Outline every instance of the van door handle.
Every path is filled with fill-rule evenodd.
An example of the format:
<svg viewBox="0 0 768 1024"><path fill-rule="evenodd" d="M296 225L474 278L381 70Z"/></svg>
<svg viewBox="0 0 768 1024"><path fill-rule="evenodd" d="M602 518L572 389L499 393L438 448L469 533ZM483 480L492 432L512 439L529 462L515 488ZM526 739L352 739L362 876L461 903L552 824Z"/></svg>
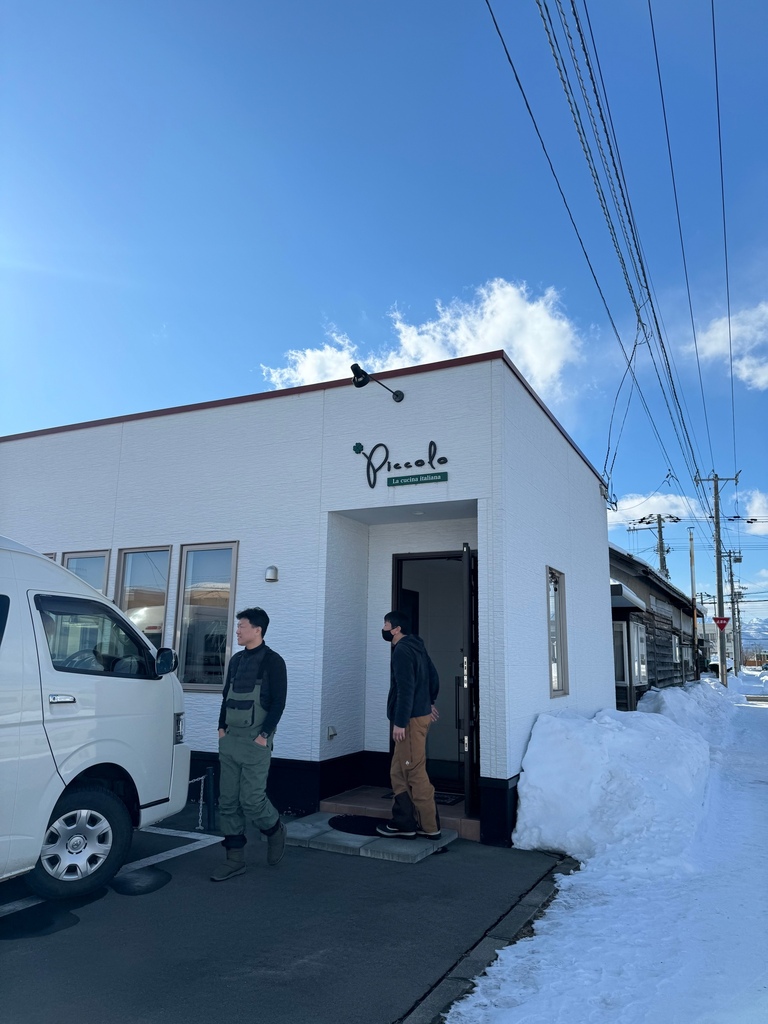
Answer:
<svg viewBox="0 0 768 1024"><path fill-rule="evenodd" d="M76 699L73 695L61 694L49 694L49 704L63 704L76 703Z"/></svg>

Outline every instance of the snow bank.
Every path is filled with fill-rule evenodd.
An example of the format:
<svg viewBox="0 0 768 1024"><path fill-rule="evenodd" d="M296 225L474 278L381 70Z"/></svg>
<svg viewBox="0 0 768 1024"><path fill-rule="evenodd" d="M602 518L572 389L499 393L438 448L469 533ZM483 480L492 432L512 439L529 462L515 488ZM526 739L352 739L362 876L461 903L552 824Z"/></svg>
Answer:
<svg viewBox="0 0 768 1024"><path fill-rule="evenodd" d="M558 850L585 862L596 858L620 862L625 868L663 865L664 859L678 856L689 844L702 820L709 769L709 743L719 743L732 712L734 699L743 702L744 697L729 693L714 680L661 691L653 691L641 700L641 710L629 713L603 710L590 719L571 713L542 715L536 721L522 766L517 823L511 839L518 848Z"/></svg>

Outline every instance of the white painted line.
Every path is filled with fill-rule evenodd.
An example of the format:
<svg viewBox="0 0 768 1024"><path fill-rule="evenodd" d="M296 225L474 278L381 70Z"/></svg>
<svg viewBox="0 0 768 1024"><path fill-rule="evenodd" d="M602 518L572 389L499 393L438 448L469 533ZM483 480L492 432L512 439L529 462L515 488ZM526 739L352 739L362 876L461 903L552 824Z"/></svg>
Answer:
<svg viewBox="0 0 768 1024"><path fill-rule="evenodd" d="M173 837L188 838L192 841L180 847L124 865L116 875L121 876L144 867L159 863L209 846L222 841L222 837L208 834L192 833L155 827L146 827L140 831ZM20 900L0 906L0 918L4 917L45 902L41 897L31 896Z"/></svg>
<svg viewBox="0 0 768 1024"><path fill-rule="evenodd" d="M159 826L147 826L140 830L142 832L185 838L197 841L209 838L212 834L198 831L193 832L163 828ZM218 840L221 841L223 837L218 835Z"/></svg>
<svg viewBox="0 0 768 1024"><path fill-rule="evenodd" d="M127 874L138 869L169 860L205 847L222 842L222 836L209 836L199 837L197 843L190 843L182 847L167 851L124 865L116 875L120 876Z"/></svg>

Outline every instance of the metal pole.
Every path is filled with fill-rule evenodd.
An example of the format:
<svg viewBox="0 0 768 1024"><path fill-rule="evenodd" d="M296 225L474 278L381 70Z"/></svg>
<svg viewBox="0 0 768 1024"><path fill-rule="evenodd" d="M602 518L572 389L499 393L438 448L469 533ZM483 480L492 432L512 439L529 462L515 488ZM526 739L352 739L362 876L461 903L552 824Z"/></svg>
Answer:
<svg viewBox="0 0 768 1024"><path fill-rule="evenodd" d="M729 580L731 599L731 619L734 657L734 672L736 676L740 671L740 664L737 621L737 610L733 569L733 553L729 550L727 554L729 565Z"/></svg>
<svg viewBox="0 0 768 1024"><path fill-rule="evenodd" d="M663 537L663 517L657 514L658 544L658 556L659 560L660 574L669 580L669 573L666 562L666 552Z"/></svg>
<svg viewBox="0 0 768 1024"><path fill-rule="evenodd" d="M719 481L717 474L713 473L714 495L714 515L715 547L717 616L724 619L724 605L720 516ZM720 681L723 686L727 688L727 662L725 633L724 629L718 628L718 656Z"/></svg>
<svg viewBox="0 0 768 1024"><path fill-rule="evenodd" d="M700 675L699 662L698 637L698 622L695 583L694 540L694 533L693 528L689 528L689 550L691 581L692 601L692 624L693 638L694 668L697 679Z"/></svg>

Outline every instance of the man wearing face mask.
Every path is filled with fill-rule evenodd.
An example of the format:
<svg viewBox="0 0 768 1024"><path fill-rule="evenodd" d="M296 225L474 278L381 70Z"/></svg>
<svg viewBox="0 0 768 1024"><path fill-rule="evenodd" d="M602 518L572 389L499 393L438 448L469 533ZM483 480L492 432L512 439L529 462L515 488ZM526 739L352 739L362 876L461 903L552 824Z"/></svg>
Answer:
<svg viewBox="0 0 768 1024"><path fill-rule="evenodd" d="M439 689L438 675L421 638L407 632L408 618L403 612L391 611L385 617L382 638L391 644L390 686L387 703L387 716L392 725L392 737L395 744L390 771L390 776L394 797L391 821L376 828L380 836L439 839L441 834L434 797L434 789L428 777L426 767L426 740L430 724L439 717L435 704Z"/></svg>

